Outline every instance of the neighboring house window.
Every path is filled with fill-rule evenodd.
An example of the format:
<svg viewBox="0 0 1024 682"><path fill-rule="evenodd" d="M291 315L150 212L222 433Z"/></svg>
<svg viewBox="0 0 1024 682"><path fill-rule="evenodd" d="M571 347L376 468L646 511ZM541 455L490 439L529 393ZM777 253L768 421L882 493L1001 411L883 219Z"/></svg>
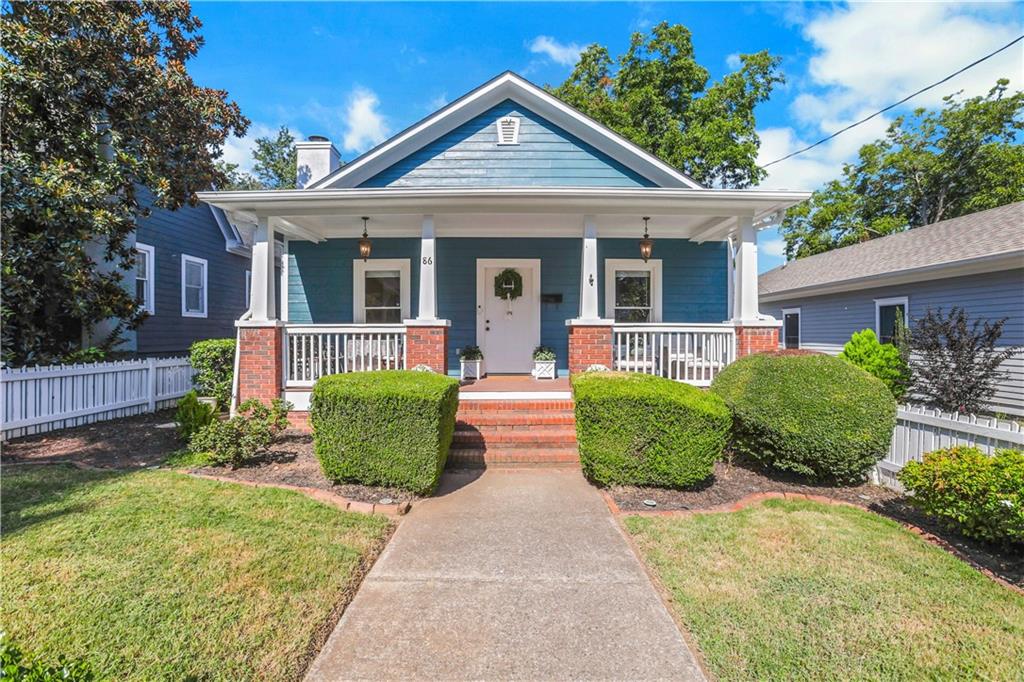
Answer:
<svg viewBox="0 0 1024 682"><path fill-rule="evenodd" d="M246 269L245 274L245 296L244 303L247 310L251 307L251 271Z"/></svg>
<svg viewBox="0 0 1024 682"><path fill-rule="evenodd" d="M155 252L153 247L142 243L136 243L135 276L135 292L138 305L151 315L155 313L154 286L154 274Z"/></svg>
<svg viewBox="0 0 1024 682"><path fill-rule="evenodd" d="M410 261L406 259L371 259L367 261L354 260L354 318L356 323L375 324L401 324L403 320L410 318Z"/></svg>
<svg viewBox="0 0 1024 682"><path fill-rule="evenodd" d="M182 270L181 274L182 288L181 292L182 298L182 317L198 317L203 318L207 317L207 260L182 254Z"/></svg>
<svg viewBox="0 0 1024 682"><path fill-rule="evenodd" d="M783 340L784 348L789 349L800 349L800 308L782 309L783 319Z"/></svg>
<svg viewBox="0 0 1024 682"><path fill-rule="evenodd" d="M661 321L661 260L644 261L639 259L605 259L605 315L621 323L648 323Z"/></svg>
<svg viewBox="0 0 1024 682"><path fill-rule="evenodd" d="M895 298L875 299L876 316L875 331L880 343L892 343L894 339L896 330L896 321L899 317L905 325L908 320L907 314L908 302L908 297L893 297Z"/></svg>

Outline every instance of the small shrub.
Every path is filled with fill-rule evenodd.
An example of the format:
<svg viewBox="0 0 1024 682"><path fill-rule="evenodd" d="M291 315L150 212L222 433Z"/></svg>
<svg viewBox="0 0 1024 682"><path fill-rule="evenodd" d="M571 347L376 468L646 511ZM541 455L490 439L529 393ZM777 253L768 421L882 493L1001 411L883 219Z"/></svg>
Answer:
<svg viewBox="0 0 1024 682"><path fill-rule="evenodd" d="M65 364L84 364L102 362L108 358L108 352L103 348L92 346L79 349L65 355L60 361Z"/></svg>
<svg viewBox="0 0 1024 682"><path fill-rule="evenodd" d="M538 346L534 349L532 357L536 361L552 361L556 360L556 354L553 348L545 346Z"/></svg>
<svg viewBox="0 0 1024 682"><path fill-rule="evenodd" d="M727 442L731 419L725 403L717 396L685 384L650 375L601 371L575 375L572 380L581 466L588 478L602 485L649 485L669 487L683 487L697 483L709 477Z"/></svg>
<svg viewBox="0 0 1024 682"><path fill-rule="evenodd" d="M458 399L458 380L430 372L394 370L331 375L320 378L313 387L310 416L314 437L314 449L326 476L333 481L398 487L420 494L428 494L434 490L444 467L454 430Z"/></svg>
<svg viewBox="0 0 1024 682"><path fill-rule="evenodd" d="M723 398L733 414L732 448L737 452L772 467L818 479L849 481L862 479L868 470L887 453L895 423L896 403L885 384L858 367L837 358L824 355L792 355L761 353L742 358L723 370L712 383L711 391Z"/></svg>
<svg viewBox="0 0 1024 682"><path fill-rule="evenodd" d="M925 454L921 462L910 462L896 475L906 489L914 494L908 499L915 507L968 536L992 542L1007 542L1024 543L1024 452L1000 449L994 456L987 456L975 447L954 447Z"/></svg>
<svg viewBox="0 0 1024 682"><path fill-rule="evenodd" d="M212 422L216 419L216 407L199 401L196 391L190 390L178 401L175 417L179 437L187 443L195 433Z"/></svg>
<svg viewBox="0 0 1024 682"><path fill-rule="evenodd" d="M483 359L483 355L481 350L478 346L472 345L471 346L467 346L461 349L459 356L460 360L467 361L474 361Z"/></svg>
<svg viewBox="0 0 1024 682"><path fill-rule="evenodd" d="M902 357L900 351L894 344L880 344L874 331L869 328L853 334L851 338L845 345L839 357L866 371L884 382L896 400L901 401L904 395L910 378L909 367Z"/></svg>
<svg viewBox="0 0 1024 682"><path fill-rule="evenodd" d="M188 448L189 453L196 457L204 457L208 463L215 465L229 464L235 468L253 459L268 448L276 436L288 426L287 413L290 408L289 404L279 399L273 400L270 408L256 399L249 399L240 405L236 416L224 421L215 420L194 434Z"/></svg>
<svg viewBox="0 0 1024 682"><path fill-rule="evenodd" d="M47 664L28 657L15 645L11 642L6 633L0 633L0 679L30 682L91 682L99 679L93 670L85 662L68 660L64 655L59 656L54 664Z"/></svg>
<svg viewBox="0 0 1024 682"><path fill-rule="evenodd" d="M215 397L222 408L228 406L231 401L232 383L235 352L235 339L210 339L193 343L190 348L190 363L196 372L195 379L196 387L202 395Z"/></svg>

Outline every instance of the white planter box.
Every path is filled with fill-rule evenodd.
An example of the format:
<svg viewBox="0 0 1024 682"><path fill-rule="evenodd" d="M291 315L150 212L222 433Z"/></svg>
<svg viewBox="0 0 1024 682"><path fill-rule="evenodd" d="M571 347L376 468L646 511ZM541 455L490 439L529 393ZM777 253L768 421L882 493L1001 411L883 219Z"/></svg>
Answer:
<svg viewBox="0 0 1024 682"><path fill-rule="evenodd" d="M535 360L534 363L533 376L537 379L556 379L555 360Z"/></svg>
<svg viewBox="0 0 1024 682"><path fill-rule="evenodd" d="M482 360L460 360L460 380L475 379L480 379L484 377Z"/></svg>

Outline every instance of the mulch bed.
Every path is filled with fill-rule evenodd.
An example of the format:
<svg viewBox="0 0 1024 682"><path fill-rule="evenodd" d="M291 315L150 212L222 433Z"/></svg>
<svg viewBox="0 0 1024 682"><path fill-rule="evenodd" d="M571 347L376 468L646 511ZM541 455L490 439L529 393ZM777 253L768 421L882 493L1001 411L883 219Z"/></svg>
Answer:
<svg viewBox="0 0 1024 682"><path fill-rule="evenodd" d="M767 492L797 493L822 496L858 505L902 523L916 526L969 562L1012 584L1024 587L1024 547L1003 548L968 538L944 527L913 509L901 494L888 488L867 483L854 486L815 485L806 483L793 476L771 471L748 462L718 462L711 478L696 487L681 490L626 486L611 487L608 492L621 511L700 511L734 503L752 494ZM655 508L645 505L643 500L655 500Z"/></svg>

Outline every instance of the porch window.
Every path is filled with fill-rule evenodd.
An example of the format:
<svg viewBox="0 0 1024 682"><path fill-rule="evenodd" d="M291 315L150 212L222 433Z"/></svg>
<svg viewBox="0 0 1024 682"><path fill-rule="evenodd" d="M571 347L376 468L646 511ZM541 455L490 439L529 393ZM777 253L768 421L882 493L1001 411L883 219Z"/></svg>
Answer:
<svg viewBox="0 0 1024 682"><path fill-rule="evenodd" d="M897 318L901 319L905 325L907 321L907 313L908 301L907 297L895 297L875 300L876 314L876 322L875 329L879 342L883 344L893 343L896 331Z"/></svg>
<svg viewBox="0 0 1024 682"><path fill-rule="evenodd" d="M409 309L410 293L410 268L408 259L371 259L365 262L361 260L354 261L354 318L357 323L374 324L401 324L403 320L411 317Z"/></svg>
<svg viewBox="0 0 1024 682"><path fill-rule="evenodd" d="M607 259L606 264L606 317L611 317L618 323L644 323L659 322L661 318L661 260L652 260L645 262L639 259Z"/></svg>
<svg viewBox="0 0 1024 682"><path fill-rule="evenodd" d="M207 317L207 260L182 254L182 317L198 317L203 318Z"/></svg>
<svg viewBox="0 0 1024 682"><path fill-rule="evenodd" d="M140 307L151 315L155 313L153 275L154 277L154 247L144 244L136 243L135 276L136 299Z"/></svg>

